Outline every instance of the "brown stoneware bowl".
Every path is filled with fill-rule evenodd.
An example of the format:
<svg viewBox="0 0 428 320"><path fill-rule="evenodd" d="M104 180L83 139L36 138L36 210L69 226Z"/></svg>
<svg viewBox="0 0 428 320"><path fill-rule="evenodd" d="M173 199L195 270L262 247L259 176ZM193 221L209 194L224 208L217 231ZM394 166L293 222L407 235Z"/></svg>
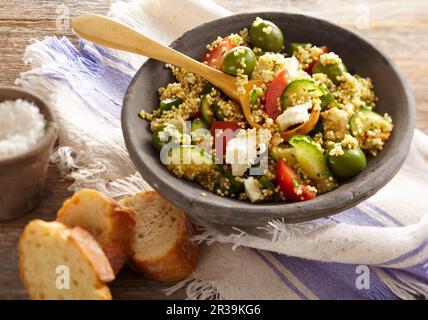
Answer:
<svg viewBox="0 0 428 320"><path fill-rule="evenodd" d="M325 21L302 15L270 12L234 15L199 26L189 31L170 45L179 51L196 59L200 59L206 50L206 46L219 36L225 36L249 27L257 16L275 22L284 32L287 47L292 42L307 42L317 45L325 45L341 56L350 71L372 78L379 101L377 105L378 112L390 114L395 125L393 133L382 152L375 158L369 158L366 170L356 178L344 182L336 189L307 202L297 203L269 203L253 204L218 196L193 183L177 178L162 165L159 159L159 155L152 146L149 123L140 119L137 115L141 108L149 112L158 107L158 98L157 89L173 81L170 72L164 68L162 63L149 59L138 72L129 87L124 100L122 115L122 123L124 136L131 158L142 175L160 194L185 211L191 216L215 223L233 225L261 225L272 219L281 219L291 223L311 220L335 214L356 205L374 194L388 182L399 170L408 153L413 134L415 118L415 110L413 98L403 78L391 60L377 48L355 33ZM207 196L201 196L201 192L205 192Z"/></svg>
<svg viewBox="0 0 428 320"><path fill-rule="evenodd" d="M34 103L40 110L47 122L45 130L45 135L32 147L25 153L13 157L0 160L0 221L9 220L20 217L32 209L40 202L43 192L50 155L55 142L57 138L58 130L54 115L46 103L39 97L29 92L16 87L0 87L0 103L6 100L11 100L22 99Z"/></svg>

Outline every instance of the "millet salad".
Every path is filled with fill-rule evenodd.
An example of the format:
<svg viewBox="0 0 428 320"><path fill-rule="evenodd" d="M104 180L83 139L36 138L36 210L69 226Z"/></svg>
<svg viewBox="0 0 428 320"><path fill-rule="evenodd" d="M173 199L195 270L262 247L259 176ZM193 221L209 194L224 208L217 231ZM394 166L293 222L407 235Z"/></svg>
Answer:
<svg viewBox="0 0 428 320"><path fill-rule="evenodd" d="M217 195L255 202L290 201L305 201L332 190L342 181L356 177L366 168L366 156L376 156L389 138L393 128L392 120L388 114L381 115L375 111L377 99L371 80L349 72L341 58L326 46L317 46L307 43L292 43L284 51L284 35L280 28L272 22L257 18L250 28L223 38L219 37L207 46L207 52L202 61L210 66L236 77L237 93L245 93L245 87L249 80L261 80L263 84L250 92L251 110L244 110L213 85L197 75L172 65L167 65L177 81L159 89L159 108L150 113L141 110L140 117L149 121L153 137L153 145L161 156L161 160L173 174L181 178L196 182Z"/></svg>

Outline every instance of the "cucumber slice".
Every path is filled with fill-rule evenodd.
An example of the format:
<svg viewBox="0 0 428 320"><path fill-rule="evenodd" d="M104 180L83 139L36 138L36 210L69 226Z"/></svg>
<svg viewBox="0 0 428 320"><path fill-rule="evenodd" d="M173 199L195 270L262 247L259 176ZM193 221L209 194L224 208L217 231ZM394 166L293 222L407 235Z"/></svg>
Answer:
<svg viewBox="0 0 428 320"><path fill-rule="evenodd" d="M171 110L174 107L178 107L183 102L182 99L176 98L171 98L173 99L168 99L160 101L160 110L163 112Z"/></svg>
<svg viewBox="0 0 428 320"><path fill-rule="evenodd" d="M216 164L214 160L211 156L195 146L185 145L173 148L164 154L161 153L161 160L173 173L179 177L183 177L191 181L196 180L200 177L211 174L215 171L220 172L220 166Z"/></svg>
<svg viewBox="0 0 428 320"><path fill-rule="evenodd" d="M293 145L296 158L302 169L315 184L320 193L324 193L329 191L333 189L336 185L333 176L328 168L326 156L313 144L307 141L307 139L291 139L289 144Z"/></svg>
<svg viewBox="0 0 428 320"><path fill-rule="evenodd" d="M283 110L292 106L296 105L296 100L304 99L305 102L310 100L312 98L319 97L323 96L323 92L313 81L305 79L301 79L299 80L295 80L290 83L286 88L283 93L281 97L281 106Z"/></svg>
<svg viewBox="0 0 428 320"><path fill-rule="evenodd" d="M278 161L280 157L281 158L285 159L292 166L296 164L297 160L295 154L294 148L275 147L269 150L269 155L276 161Z"/></svg>
<svg viewBox="0 0 428 320"><path fill-rule="evenodd" d="M208 95L204 95L201 100L200 107L201 118L209 127L211 126L214 119L214 114L208 101L207 96Z"/></svg>
<svg viewBox="0 0 428 320"><path fill-rule="evenodd" d="M386 121L381 115L365 107L361 107L360 110L353 115L350 120L350 128L352 135L356 137L360 134L369 130L373 127L378 127L379 122Z"/></svg>
<svg viewBox="0 0 428 320"><path fill-rule="evenodd" d="M191 132L194 132L200 129L209 129L208 125L202 120L199 118L197 118L193 120L191 124Z"/></svg>

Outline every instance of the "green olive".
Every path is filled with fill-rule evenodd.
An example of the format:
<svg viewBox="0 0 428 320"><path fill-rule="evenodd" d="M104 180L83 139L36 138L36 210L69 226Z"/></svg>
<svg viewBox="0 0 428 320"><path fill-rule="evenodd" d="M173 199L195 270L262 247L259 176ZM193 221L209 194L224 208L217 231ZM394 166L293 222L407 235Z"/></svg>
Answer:
<svg viewBox="0 0 428 320"><path fill-rule="evenodd" d="M250 41L252 45L261 49L266 52L279 52L283 49L284 43L284 37L282 32L280 28L270 21L257 19L253 24L250 29L249 33Z"/></svg>
<svg viewBox="0 0 428 320"><path fill-rule="evenodd" d="M315 64L315 65L312 70L312 74L321 73L326 74L330 80L337 84L339 83L338 76L342 76L347 70L346 66L342 62L338 62L336 63L323 65L320 60Z"/></svg>
<svg viewBox="0 0 428 320"><path fill-rule="evenodd" d="M343 148L344 154L339 156L328 156L328 163L329 167L333 174L337 179L342 180L352 178L360 174L366 167L367 161L365 155L359 147L352 149Z"/></svg>
<svg viewBox="0 0 428 320"><path fill-rule="evenodd" d="M236 76L238 74L238 70L240 69L244 70L244 74L249 75L253 72L257 59L255 54L250 48L242 46L238 46L230 50L226 55L223 62L222 70L226 73Z"/></svg>

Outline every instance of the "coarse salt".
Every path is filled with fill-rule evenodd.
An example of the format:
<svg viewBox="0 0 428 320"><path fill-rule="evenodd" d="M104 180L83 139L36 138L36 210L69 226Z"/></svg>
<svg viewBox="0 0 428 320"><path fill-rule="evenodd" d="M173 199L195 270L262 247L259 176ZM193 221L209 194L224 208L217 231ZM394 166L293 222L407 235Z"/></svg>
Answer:
<svg viewBox="0 0 428 320"><path fill-rule="evenodd" d="M20 99L13 101L9 100L0 103L0 160L13 157L26 152L42 138L45 132L46 121L44 117L40 112L39 108L33 103Z"/></svg>

